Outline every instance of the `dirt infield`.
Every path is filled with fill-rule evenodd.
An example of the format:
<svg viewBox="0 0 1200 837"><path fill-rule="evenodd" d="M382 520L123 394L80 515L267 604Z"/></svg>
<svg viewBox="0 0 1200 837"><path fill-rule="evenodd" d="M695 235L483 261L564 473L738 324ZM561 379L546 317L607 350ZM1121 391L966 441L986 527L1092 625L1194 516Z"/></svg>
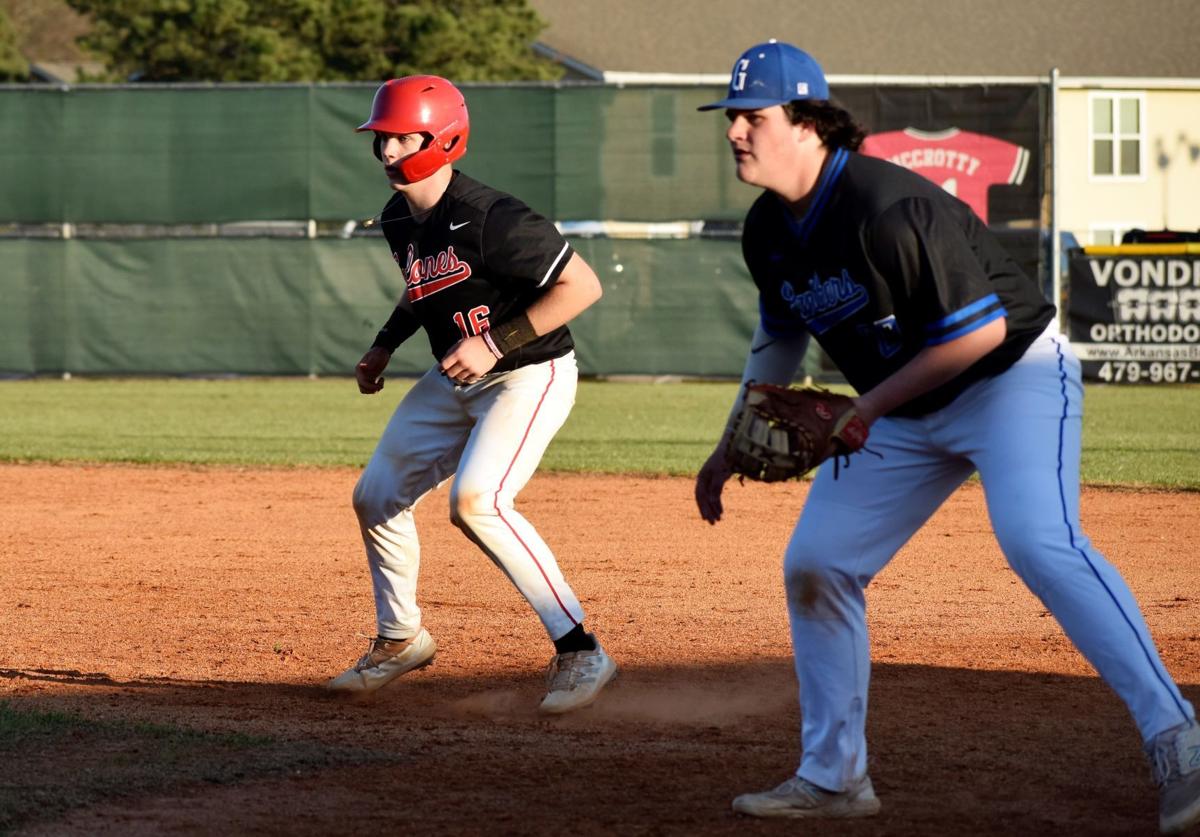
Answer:
<svg viewBox="0 0 1200 837"><path fill-rule="evenodd" d="M399 681L365 704L331 701L315 687L361 654L373 624L369 583L349 499L356 471L0 466L0 700L19 712L60 712L89 723L50 730L37 746L19 736L0 748L0 795L19 834L237 833L488 834L1150 834L1156 832L1156 800L1134 726L1123 708L1005 565L992 539L978 486L962 488L868 589L875 668L870 697L871 773L884 808L872 821L806 826L735 818L728 805L734 794L769 787L787 776L798 760L798 721L779 560L806 486L730 485L725 522L709 528L694 511L691 480L538 475L520 505L550 543L622 674L597 706L549 721L534 714L551 647L532 613L504 578L447 521L444 488L417 509L423 535L422 606L441 647L435 665ZM1094 542L1124 574L1139 600L1168 667L1192 702L1200 700L1200 496L1086 490L1083 521Z"/></svg>

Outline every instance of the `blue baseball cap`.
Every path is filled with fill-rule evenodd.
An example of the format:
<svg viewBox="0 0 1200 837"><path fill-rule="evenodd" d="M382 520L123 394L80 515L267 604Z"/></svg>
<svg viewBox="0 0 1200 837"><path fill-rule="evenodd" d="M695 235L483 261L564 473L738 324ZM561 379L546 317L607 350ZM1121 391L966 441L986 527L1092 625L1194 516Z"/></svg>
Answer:
<svg viewBox="0 0 1200 837"><path fill-rule="evenodd" d="M829 89L823 70L813 57L793 45L772 40L747 49L736 61L732 69L727 98L699 107L700 111L723 109L753 110L805 99L829 100Z"/></svg>

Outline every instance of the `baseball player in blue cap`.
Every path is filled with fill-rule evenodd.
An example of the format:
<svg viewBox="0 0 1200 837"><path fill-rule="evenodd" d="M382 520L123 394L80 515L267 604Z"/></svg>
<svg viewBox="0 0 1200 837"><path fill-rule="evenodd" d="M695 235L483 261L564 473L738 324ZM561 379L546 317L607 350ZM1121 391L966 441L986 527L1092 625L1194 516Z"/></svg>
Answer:
<svg viewBox="0 0 1200 837"><path fill-rule="evenodd" d="M1160 829L1175 834L1200 821L1200 732L1193 709L1165 670L1130 589L1081 531L1079 509L1082 390L1079 362L1056 327L1055 310L967 205L924 178L892 163L856 154L864 133L849 114L832 103L821 66L793 45L772 41L749 48L734 64L726 97L700 109L724 109L738 178L764 190L745 217L743 255L758 289L761 314L742 380L789 384L813 336L858 392L854 408L869 428L868 446L877 456L857 454L846 468L820 467L785 553L784 573L802 716L802 757L797 771L775 789L736 797L734 811L760 817L855 817L875 815L881 807L868 776L865 731L870 663L864 593L867 584L960 484L978 471L996 538L1012 568L1042 601L1075 644L1130 709L1146 747L1160 792ZM721 492L731 473L723 440L698 473L695 494L702 519L715 524L722 516Z"/></svg>

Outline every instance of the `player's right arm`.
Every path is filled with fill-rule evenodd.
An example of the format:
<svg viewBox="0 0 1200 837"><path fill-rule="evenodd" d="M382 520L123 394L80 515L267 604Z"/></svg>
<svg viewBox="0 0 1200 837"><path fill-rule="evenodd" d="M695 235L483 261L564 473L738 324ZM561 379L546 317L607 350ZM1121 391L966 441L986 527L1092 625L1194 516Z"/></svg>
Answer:
<svg viewBox="0 0 1200 837"><path fill-rule="evenodd" d="M373 394L385 387L383 374L395 349L419 329L420 325L405 293L384 326L377 335L372 346L364 355L357 365L355 370L356 380L361 394Z"/></svg>
<svg viewBox="0 0 1200 837"><path fill-rule="evenodd" d="M754 334L738 391L728 417L726 426L715 448L698 473L695 488L695 497L702 519L714 525L724 513L721 498L724 486L733 474L727 463L725 451L732 422L740 411L745 394L745 386L749 381L787 385L794 379L810 339L807 332L789 336L771 336L760 323Z"/></svg>

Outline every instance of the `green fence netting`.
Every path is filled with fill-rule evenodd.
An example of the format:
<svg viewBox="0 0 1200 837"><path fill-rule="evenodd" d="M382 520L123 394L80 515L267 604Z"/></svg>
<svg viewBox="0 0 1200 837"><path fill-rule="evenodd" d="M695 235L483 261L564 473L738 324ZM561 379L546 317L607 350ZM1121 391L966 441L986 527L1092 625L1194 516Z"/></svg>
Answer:
<svg viewBox="0 0 1200 837"><path fill-rule="evenodd" d="M311 238L172 237L213 233L185 227L265 221L317 221L318 225L284 225L283 233L330 235L346 221L374 217L391 194L371 153L371 136L352 132L369 114L375 84L0 87L0 374L348 374L391 308L401 277L382 242L369 237ZM721 115L695 111L722 88L667 85L636 87L569 85L463 85L473 121L468 153L458 166L558 222L738 222L759 192L735 180ZM602 301L575 322L582 371L589 374L737 376L757 314L755 297L734 239L581 239L575 226L571 240L597 270L607 290ZM885 129L897 129L928 110L954 120L995 112L1024 132L1016 140L1040 148L1037 91L1019 90L996 105L987 90L888 92L862 88L855 101ZM1034 276L1045 248L1025 204L1037 208L1038 183L1029 180L1021 225L1004 228L1002 240ZM432 361L420 335L396 355L393 372L416 374ZM829 364L819 352L809 352L805 370L829 378ZM37 225L53 225L61 238L20 238L48 233Z"/></svg>
<svg viewBox="0 0 1200 837"><path fill-rule="evenodd" d="M372 239L254 239L58 240L0 239L0 374L15 376L68 372L90 374L242 375L348 374L391 312L402 278L383 241ZM573 323L582 373L594 375L662 375L739 376L757 317L757 299L735 240L665 240L575 239L574 246L596 269L605 289L603 298ZM393 374L418 374L434 362L422 333L403 345L392 361Z"/></svg>
<svg viewBox="0 0 1200 837"><path fill-rule="evenodd" d="M370 150L370 136L352 132L369 114L374 85L223 86L217 87L0 89L0 223L133 223L178 224L273 220L343 221L374 216L389 192ZM723 134L724 119L694 110L715 94L710 88L655 88L463 86L473 120L468 154L460 164L464 171L520 197L544 215L561 221L615 218L632 221L691 219L740 219L755 194L734 179Z"/></svg>

